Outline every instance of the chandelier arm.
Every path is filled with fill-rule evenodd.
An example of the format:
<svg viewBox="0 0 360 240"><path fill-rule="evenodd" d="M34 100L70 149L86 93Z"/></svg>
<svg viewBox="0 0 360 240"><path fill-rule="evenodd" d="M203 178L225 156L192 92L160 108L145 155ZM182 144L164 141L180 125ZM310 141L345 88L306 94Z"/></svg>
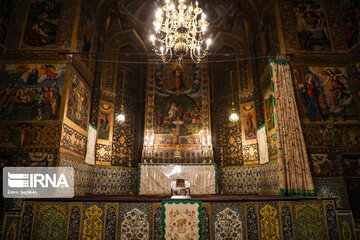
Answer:
<svg viewBox="0 0 360 240"><path fill-rule="evenodd" d="M167 61L166 58L167 60L166 55L162 56L162 61L165 63L169 63L172 59L172 52L171 49L169 53L170 56Z"/></svg>

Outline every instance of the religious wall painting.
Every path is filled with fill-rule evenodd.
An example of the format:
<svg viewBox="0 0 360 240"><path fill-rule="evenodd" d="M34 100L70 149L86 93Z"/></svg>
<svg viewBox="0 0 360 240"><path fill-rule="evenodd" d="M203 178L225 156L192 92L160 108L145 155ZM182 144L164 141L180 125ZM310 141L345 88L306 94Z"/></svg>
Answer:
<svg viewBox="0 0 360 240"><path fill-rule="evenodd" d="M270 9L263 13L261 24L260 23L262 36L263 41L261 41L264 49L267 54L271 54L271 52L275 52L278 51L279 46L278 42L278 38L276 33L277 31L276 17L275 16L274 11L271 7L271 5L268 5L267 9Z"/></svg>
<svg viewBox="0 0 360 240"><path fill-rule="evenodd" d="M100 100L99 106L98 127L98 140L112 140L112 130L114 118L114 104L106 101Z"/></svg>
<svg viewBox="0 0 360 240"><path fill-rule="evenodd" d="M360 154L343 154L342 157L343 166L344 172L344 176L347 177L360 177Z"/></svg>
<svg viewBox="0 0 360 240"><path fill-rule="evenodd" d="M79 78L75 73L72 73L71 77L68 100L67 107L67 112L66 117L86 131L88 122L90 107L90 101L91 97L90 90L86 83Z"/></svg>
<svg viewBox="0 0 360 240"><path fill-rule="evenodd" d="M95 30L94 22L94 18L91 10L89 6L83 6L82 9L80 20L79 28L78 32L77 47L76 46L77 51L81 53L81 58L85 65L88 65L88 61L90 57L90 53L92 49L93 51L94 45L93 41L94 37L94 28ZM87 1L83 1L83 4L88 5Z"/></svg>
<svg viewBox="0 0 360 240"><path fill-rule="evenodd" d="M201 70L200 65L191 65L193 64L179 66L174 64L170 65L157 65L155 72L155 104L154 129L156 134L175 134L181 136L186 136L198 133L202 122L202 117L201 113L202 107L202 93ZM179 132L175 133L178 126Z"/></svg>
<svg viewBox="0 0 360 240"><path fill-rule="evenodd" d="M345 39L347 43L348 48L351 48L356 45L360 42L360 5L359 1L355 0L341 0L343 1L339 1L340 9L342 13L344 23L343 27L343 31Z"/></svg>
<svg viewBox="0 0 360 240"><path fill-rule="evenodd" d="M267 131L270 132L270 130L274 129L275 125L274 113L273 96L271 89L270 88L265 92L264 99L264 106L265 122L267 127Z"/></svg>
<svg viewBox="0 0 360 240"><path fill-rule="evenodd" d="M249 141L247 140L252 140L256 139L256 129L257 131L256 117L255 102L250 102L245 104L241 104L241 124L243 127L244 136L244 140Z"/></svg>
<svg viewBox="0 0 360 240"><path fill-rule="evenodd" d="M4 124L0 126L0 147L8 149L19 148L31 148L31 151L35 151L34 149L42 148L38 151L42 153L44 149L57 149L60 141L61 133L61 124L58 122L48 123L28 123L11 123ZM23 160L19 160L19 163L23 163ZM21 156L20 159L24 159Z"/></svg>
<svg viewBox="0 0 360 240"><path fill-rule="evenodd" d="M298 101L300 104L300 110L305 122L346 121L355 119L355 113L353 103L353 98L350 87L348 76L345 68L327 67L309 67L303 71L302 81L299 77L294 80L297 89Z"/></svg>
<svg viewBox="0 0 360 240"><path fill-rule="evenodd" d="M11 16L14 6L13 0L2 0L1 4L0 5L0 45L6 44L5 43L5 42L8 31L9 24Z"/></svg>
<svg viewBox="0 0 360 240"><path fill-rule="evenodd" d="M171 160L177 162L200 162L205 155L210 159L212 155L211 136L209 121L208 72L207 65L203 64L184 64L180 67L177 63L173 62L165 65L151 64L149 67L146 107L146 124L143 157L146 160L151 155L157 158L156 162Z"/></svg>
<svg viewBox="0 0 360 240"><path fill-rule="evenodd" d="M360 141L360 135L358 134L359 130L359 126L355 124L338 125L330 124L324 125L308 125L304 126L303 131L304 137L306 141L307 146L312 148L325 147L331 148L332 147L338 147L354 149L359 149Z"/></svg>
<svg viewBox="0 0 360 240"><path fill-rule="evenodd" d="M5 120L30 121L51 120L58 120L61 100L61 95L65 73L66 64L39 63L41 64L5 64L3 78L1 82L0 116L0 119Z"/></svg>
<svg viewBox="0 0 360 240"><path fill-rule="evenodd" d="M54 48L55 46L57 33L59 22L60 11L61 5L60 0L31 0L31 3L29 9L26 26L24 32L22 46L24 48Z"/></svg>
<svg viewBox="0 0 360 240"><path fill-rule="evenodd" d="M341 173L340 167L338 161L338 156L335 154L310 154L310 164L312 171L313 177L332 177L339 176Z"/></svg>
<svg viewBox="0 0 360 240"><path fill-rule="evenodd" d="M330 42L329 31L325 15L325 11L322 4L321 0L294 0L294 15L296 20L296 24L297 32L299 40L300 50L315 51L327 51L331 50L331 46Z"/></svg>

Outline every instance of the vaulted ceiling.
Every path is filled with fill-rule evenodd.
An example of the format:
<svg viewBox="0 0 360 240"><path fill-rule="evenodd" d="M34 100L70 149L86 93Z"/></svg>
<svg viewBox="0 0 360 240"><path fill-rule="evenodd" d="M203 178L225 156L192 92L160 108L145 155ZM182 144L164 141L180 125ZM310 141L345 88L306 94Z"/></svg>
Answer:
<svg viewBox="0 0 360 240"><path fill-rule="evenodd" d="M248 48L248 43L252 41L253 36L258 36L263 23L264 15L268 9L274 9L271 5L273 1L263 0L198 0L199 4L207 14L209 20L211 24L211 29L212 37L216 38L219 33L225 33L227 38L237 39L242 46L239 48ZM107 40L113 39L115 35L121 35L122 32L133 32L134 36L128 40L130 45L132 40L137 39L140 41L140 45L145 46L142 50L146 49L150 51L151 47L147 37L152 33L153 29L152 23L155 10L164 3L164 0L99 0L96 10L98 26L105 45L107 44ZM195 0L185 0L185 2L195 2Z"/></svg>

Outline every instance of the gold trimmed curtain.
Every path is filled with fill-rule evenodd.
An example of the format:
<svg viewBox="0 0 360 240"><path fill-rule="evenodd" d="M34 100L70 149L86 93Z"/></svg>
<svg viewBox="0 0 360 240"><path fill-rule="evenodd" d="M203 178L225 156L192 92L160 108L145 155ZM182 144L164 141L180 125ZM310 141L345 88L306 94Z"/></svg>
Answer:
<svg viewBox="0 0 360 240"><path fill-rule="evenodd" d="M273 86L273 93L275 100L275 107L276 137L277 135L276 143L278 155L280 190L281 195L286 196L314 196L314 187L309 165L305 144L297 108L290 67L286 60L273 60L269 59L271 79Z"/></svg>

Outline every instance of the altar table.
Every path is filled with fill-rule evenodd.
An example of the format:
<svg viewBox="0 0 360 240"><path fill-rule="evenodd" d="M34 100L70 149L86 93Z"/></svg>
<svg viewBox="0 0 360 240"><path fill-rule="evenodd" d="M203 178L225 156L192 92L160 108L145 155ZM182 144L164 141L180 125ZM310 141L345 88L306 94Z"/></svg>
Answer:
<svg viewBox="0 0 360 240"><path fill-rule="evenodd" d="M171 181L178 179L185 179L186 181L190 181L191 194L199 195L208 194L217 194L216 169L216 164L148 164L142 163L139 167L139 195L171 195Z"/></svg>

